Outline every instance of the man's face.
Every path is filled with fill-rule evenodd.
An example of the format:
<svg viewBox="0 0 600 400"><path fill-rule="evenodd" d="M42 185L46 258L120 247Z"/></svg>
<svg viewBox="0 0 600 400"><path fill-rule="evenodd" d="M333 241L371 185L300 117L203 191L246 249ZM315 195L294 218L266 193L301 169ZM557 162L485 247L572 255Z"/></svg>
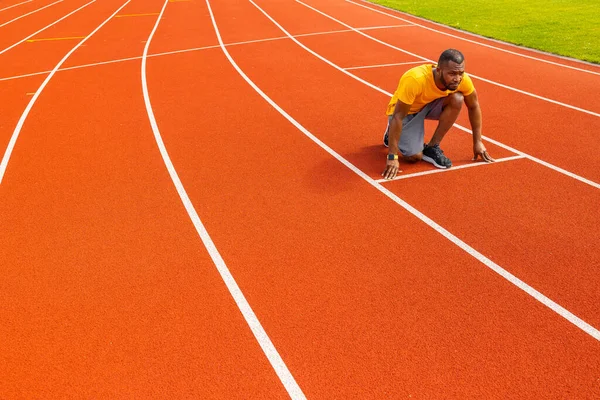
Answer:
<svg viewBox="0 0 600 400"><path fill-rule="evenodd" d="M464 63L458 64L452 61L448 61L448 62L442 65L437 67L441 82L445 86L446 90L451 90L453 91L457 89L463 78L464 73L465 69L464 67Z"/></svg>

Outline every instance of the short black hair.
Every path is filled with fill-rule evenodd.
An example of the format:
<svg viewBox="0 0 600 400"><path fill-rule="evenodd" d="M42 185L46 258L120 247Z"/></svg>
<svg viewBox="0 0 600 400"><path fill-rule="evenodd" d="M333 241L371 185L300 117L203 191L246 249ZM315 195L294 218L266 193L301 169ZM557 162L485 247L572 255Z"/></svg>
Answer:
<svg viewBox="0 0 600 400"><path fill-rule="evenodd" d="M458 64L460 64L464 62L464 56L459 50L453 49L448 49L441 53L441 54L438 61L438 66L440 66L446 64L450 61L452 61Z"/></svg>

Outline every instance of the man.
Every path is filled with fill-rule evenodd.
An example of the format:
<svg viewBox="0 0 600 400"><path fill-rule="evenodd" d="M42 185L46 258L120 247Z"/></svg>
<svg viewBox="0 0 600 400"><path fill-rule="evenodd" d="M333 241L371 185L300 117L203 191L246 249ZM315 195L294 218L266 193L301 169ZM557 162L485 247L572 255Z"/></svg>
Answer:
<svg viewBox="0 0 600 400"><path fill-rule="evenodd" d="M464 102L467 106L470 123L473 133L473 143L474 161L480 156L486 163L495 161L487 152L481 138L482 116L475 89L470 78L465 72L464 56L459 50L448 49L441 54L437 65L427 64L410 69L401 78L397 89L391 99L387 109L388 125L384 135L384 146L389 147L386 168L382 175L386 179L393 179L399 171L398 151L400 151L403 159L409 162L426 161L439 168L450 168L453 164L444 154L439 145L445 135L456 120ZM429 143L424 145L424 119L439 120L438 125Z"/></svg>

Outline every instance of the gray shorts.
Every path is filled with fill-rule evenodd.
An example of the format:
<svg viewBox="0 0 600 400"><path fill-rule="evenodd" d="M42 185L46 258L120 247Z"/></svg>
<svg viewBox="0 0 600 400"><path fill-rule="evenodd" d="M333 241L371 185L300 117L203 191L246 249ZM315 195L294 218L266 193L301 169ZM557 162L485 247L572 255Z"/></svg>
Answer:
<svg viewBox="0 0 600 400"><path fill-rule="evenodd" d="M426 105L422 110L415 114L409 114L402 120L403 124L399 147L400 152L404 156L411 156L422 152L424 145L424 123L425 119L438 120L442 111L445 97L441 97ZM387 135L389 128L393 116L389 116L386 131Z"/></svg>

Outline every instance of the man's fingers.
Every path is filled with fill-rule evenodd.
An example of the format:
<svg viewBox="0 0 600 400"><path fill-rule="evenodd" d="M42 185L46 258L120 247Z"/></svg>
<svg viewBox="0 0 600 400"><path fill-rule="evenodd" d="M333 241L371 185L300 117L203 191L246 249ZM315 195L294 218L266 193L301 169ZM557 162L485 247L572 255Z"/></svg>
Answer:
<svg viewBox="0 0 600 400"><path fill-rule="evenodd" d="M392 166L388 168L387 173L385 177L385 179L391 179L395 177L396 176L396 172L397 168L393 166Z"/></svg>
<svg viewBox="0 0 600 400"><path fill-rule="evenodd" d="M492 158L487 152L488 151L484 151L480 153L475 153L474 158L473 156L473 161L477 161L479 156L481 156L482 161L490 163L491 162L495 162L495 159Z"/></svg>
<svg viewBox="0 0 600 400"><path fill-rule="evenodd" d="M482 155L482 158L487 162L495 162L495 159L492 158L487 152L488 151L484 151Z"/></svg>
<svg viewBox="0 0 600 400"><path fill-rule="evenodd" d="M399 171L398 167L392 166L388 166L384 172L383 171L382 176L386 179L392 179L396 176Z"/></svg>
<svg viewBox="0 0 600 400"><path fill-rule="evenodd" d="M382 174L382 177L385 179L389 179L388 176L390 172L390 167L386 167L386 168Z"/></svg>

